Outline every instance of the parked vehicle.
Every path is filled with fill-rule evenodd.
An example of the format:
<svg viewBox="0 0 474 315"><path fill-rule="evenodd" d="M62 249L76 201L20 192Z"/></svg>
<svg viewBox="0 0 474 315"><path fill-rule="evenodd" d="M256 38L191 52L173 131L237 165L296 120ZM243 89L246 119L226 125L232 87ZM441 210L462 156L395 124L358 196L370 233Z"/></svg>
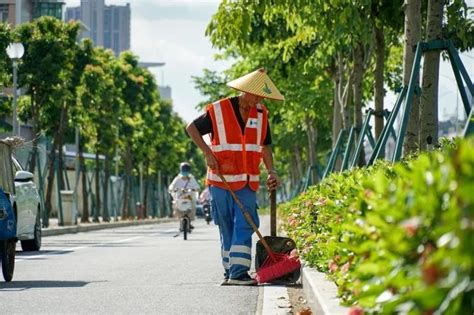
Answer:
<svg viewBox="0 0 474 315"><path fill-rule="evenodd" d="M20 240L23 251L38 251L41 247L41 210L39 193L33 179L33 173L24 170L16 158L12 156L12 163L14 175L15 194L12 197L13 206L17 216L17 239Z"/></svg>

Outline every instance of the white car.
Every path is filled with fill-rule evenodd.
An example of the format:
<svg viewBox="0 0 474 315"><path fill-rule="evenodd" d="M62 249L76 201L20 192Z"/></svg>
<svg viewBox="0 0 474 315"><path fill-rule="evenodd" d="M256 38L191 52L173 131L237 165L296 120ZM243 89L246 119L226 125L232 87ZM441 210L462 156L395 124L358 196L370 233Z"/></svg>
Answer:
<svg viewBox="0 0 474 315"><path fill-rule="evenodd" d="M13 207L16 214L17 222L17 238L20 240L23 251L38 251L41 246L41 210L39 193L34 182L34 178L32 173L24 170L16 158L12 157L12 164L14 176L15 193L13 197Z"/></svg>

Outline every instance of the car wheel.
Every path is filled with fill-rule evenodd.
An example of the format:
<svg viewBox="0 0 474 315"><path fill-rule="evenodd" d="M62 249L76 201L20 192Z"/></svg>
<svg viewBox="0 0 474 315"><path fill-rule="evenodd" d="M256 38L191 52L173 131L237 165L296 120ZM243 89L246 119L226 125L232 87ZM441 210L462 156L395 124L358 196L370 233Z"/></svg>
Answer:
<svg viewBox="0 0 474 315"><path fill-rule="evenodd" d="M0 259L2 263L2 271L5 282L10 282L13 277L15 261L15 254L16 242L12 240L2 240L0 243Z"/></svg>
<svg viewBox="0 0 474 315"><path fill-rule="evenodd" d="M40 213L39 210L36 217L36 221L34 229L34 238L31 240L22 240L21 242L21 246L23 251L39 251L41 247L42 232L41 231Z"/></svg>

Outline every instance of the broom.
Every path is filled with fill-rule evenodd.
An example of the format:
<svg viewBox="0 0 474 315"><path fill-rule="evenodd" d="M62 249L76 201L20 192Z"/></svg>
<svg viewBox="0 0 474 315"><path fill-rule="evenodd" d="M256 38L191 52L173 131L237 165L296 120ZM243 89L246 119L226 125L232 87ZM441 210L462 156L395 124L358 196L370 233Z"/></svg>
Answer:
<svg viewBox="0 0 474 315"><path fill-rule="evenodd" d="M268 254L268 256L262 265L257 271L256 281L260 284L274 280L293 272L301 267L301 264L298 258L291 257L287 254L273 252L270 247L261 234L252 219L251 215L244 207L223 176L219 172L218 175L225 185L227 189L231 194L233 198L240 208L244 217L257 235Z"/></svg>

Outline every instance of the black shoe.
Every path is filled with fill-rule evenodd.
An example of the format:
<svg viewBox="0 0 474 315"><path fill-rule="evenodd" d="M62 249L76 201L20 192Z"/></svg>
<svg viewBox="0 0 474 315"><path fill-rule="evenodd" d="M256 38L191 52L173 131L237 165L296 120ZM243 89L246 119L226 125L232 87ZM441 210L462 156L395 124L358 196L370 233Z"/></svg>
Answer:
<svg viewBox="0 0 474 315"><path fill-rule="evenodd" d="M229 282L229 279L226 275L221 283L221 286L228 285L229 285L228 280Z"/></svg>
<svg viewBox="0 0 474 315"><path fill-rule="evenodd" d="M194 229L194 227L191 223L190 225L190 229Z"/></svg>
<svg viewBox="0 0 474 315"><path fill-rule="evenodd" d="M240 276L236 278L230 278L227 282L228 285L256 285L257 283L258 282L247 274L249 273L245 273Z"/></svg>

